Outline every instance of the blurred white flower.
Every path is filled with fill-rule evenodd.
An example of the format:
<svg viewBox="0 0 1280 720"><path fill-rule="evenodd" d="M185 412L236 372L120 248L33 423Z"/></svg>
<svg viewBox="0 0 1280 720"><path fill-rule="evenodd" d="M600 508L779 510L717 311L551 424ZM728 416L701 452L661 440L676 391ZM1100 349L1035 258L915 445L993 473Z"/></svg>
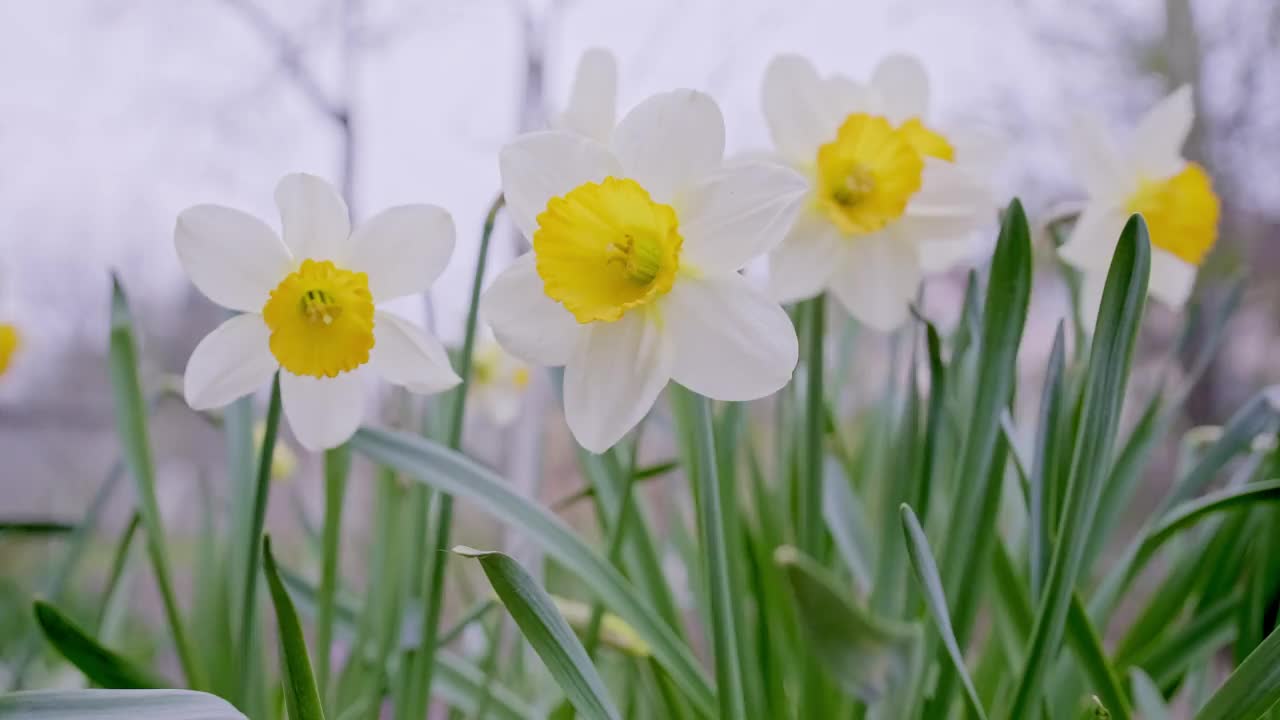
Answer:
<svg viewBox="0 0 1280 720"><path fill-rule="evenodd" d="M974 133L945 135L929 124L929 82L921 63L909 56L889 56L876 67L867 86L838 75L822 78L807 59L785 54L772 60L764 78L763 105L779 162L799 170L810 182L805 206L784 242L769 255L770 288L777 299L787 302L808 298L828 289L857 319L881 331L893 330L904 321L925 273L945 270L979 251L975 232L993 223L996 209L988 178L993 164L994 144Z"/></svg>
<svg viewBox="0 0 1280 720"><path fill-rule="evenodd" d="M286 442L278 441L274 444L270 472L271 479L277 481L286 481L296 472L299 463L296 455ZM262 419L254 423L253 434L255 451L254 458L260 457L266 433L266 423Z"/></svg>
<svg viewBox="0 0 1280 720"><path fill-rule="evenodd" d="M364 395L361 379L369 366L384 379L418 393L436 393L459 383L441 343L404 319L376 308L376 304L425 290L446 266L454 245L454 225L447 211L428 205L404 205L383 211L352 231L346 204L328 183L312 175L291 174L281 180L274 195L282 217L282 238L263 222L241 211L214 205L198 205L180 213L175 230L175 245L182 265L197 288L214 302L240 313L211 332L195 349L185 371L184 394L189 405L198 410L222 406L266 383L280 368L283 409L299 442L310 451L335 447L350 437L363 419Z"/></svg>
<svg viewBox="0 0 1280 720"><path fill-rule="evenodd" d="M616 122L617 87L617 64L613 53L601 48L593 48L586 51L579 60L569 100L564 110L551 120L552 129L576 133L607 144Z"/></svg>
<svg viewBox="0 0 1280 720"><path fill-rule="evenodd" d="M1067 242L1059 250L1061 257L1083 273L1081 318L1091 325L1095 320L1106 276L1121 231L1130 214L1141 213L1146 221L1152 245L1149 295L1174 308L1180 308L1189 297L1198 268L1216 241L1220 205L1204 167L1184 160L1180 151L1195 120L1191 88L1185 85L1148 110L1122 147L1097 118L1086 116L1078 118L1071 131L1069 148L1090 199Z"/></svg>
<svg viewBox="0 0 1280 720"><path fill-rule="evenodd" d="M707 95L692 91L675 91L654 96L628 113L611 134L609 145L560 130L527 134L506 145L500 156L503 190L513 221L532 242L533 251L517 259L486 291L481 306L499 342L514 355L535 365L565 365L564 398L566 421L579 444L595 453L608 449L644 417L670 379L706 396L726 400L749 400L773 393L789 381L798 357L795 331L785 312L738 273L743 266L776 245L798 209L806 187L801 177L771 162L723 166L724 122L718 105Z"/></svg>
<svg viewBox="0 0 1280 720"><path fill-rule="evenodd" d="M469 393L490 422L498 426L505 426L516 419L531 378L529 366L506 352L493 337L492 332L486 326L479 337L472 361L472 375Z"/></svg>

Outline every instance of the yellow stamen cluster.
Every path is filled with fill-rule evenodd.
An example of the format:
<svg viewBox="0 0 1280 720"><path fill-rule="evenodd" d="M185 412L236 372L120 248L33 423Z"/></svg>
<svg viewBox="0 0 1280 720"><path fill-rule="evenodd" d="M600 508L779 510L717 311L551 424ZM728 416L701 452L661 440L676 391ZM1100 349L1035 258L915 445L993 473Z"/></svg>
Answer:
<svg viewBox="0 0 1280 720"><path fill-rule="evenodd" d="M1218 198L1213 191L1209 177L1202 167L1194 163L1188 163L1179 173L1164 179L1143 181L1136 192L1129 199L1127 208L1129 212L1142 214L1147 224L1152 244L1193 265L1199 266L1216 241L1220 210Z"/></svg>
<svg viewBox="0 0 1280 720"><path fill-rule="evenodd" d="M538 227L531 242L536 256L536 267L548 296L564 305L580 323L617 321L629 310L649 303L671 290L677 272L682 242L676 212L670 206L653 201L648 192L634 180L609 177L599 183L589 182L549 201L545 211L537 216Z"/></svg>
<svg viewBox="0 0 1280 720"><path fill-rule="evenodd" d="M954 148L945 137L929 129L918 119L911 119L895 128L885 117L863 113L848 115L834 140L821 146L818 150L816 208L846 235L861 235L878 231L903 214L910 199L921 187L925 156L954 161Z"/></svg>
<svg viewBox="0 0 1280 720"><path fill-rule="evenodd" d="M340 373L353 370L367 362L374 343L374 306L366 275L337 267L330 261L308 260L304 261L298 270L290 274L272 291L263 311L263 317L270 330L270 349L283 368L295 374L316 377L335 377Z"/></svg>

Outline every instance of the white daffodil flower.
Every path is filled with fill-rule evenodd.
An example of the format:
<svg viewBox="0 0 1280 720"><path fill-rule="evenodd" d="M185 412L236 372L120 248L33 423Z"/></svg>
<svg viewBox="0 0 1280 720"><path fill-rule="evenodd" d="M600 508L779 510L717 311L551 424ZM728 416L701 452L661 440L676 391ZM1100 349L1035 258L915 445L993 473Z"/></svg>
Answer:
<svg viewBox="0 0 1280 720"><path fill-rule="evenodd" d="M809 182L809 192L800 215L783 243L769 255L770 287L776 299L789 303L829 290L854 317L881 332L895 329L906 319L925 272L941 271L974 253L976 232L994 222L996 207L988 182L991 148L975 134L945 136L928 123L929 83L921 63L908 56L889 56L875 68L869 85L860 85L843 76L820 77L809 60L785 54L772 60L764 78L763 105L778 160L798 170Z"/></svg>
<svg viewBox="0 0 1280 720"><path fill-rule="evenodd" d="M492 332L486 326L478 339L472 360L471 384L468 392L490 422L497 426L505 426L515 420L519 413L522 400L531 380L530 367L504 350L494 338Z"/></svg>
<svg viewBox="0 0 1280 720"><path fill-rule="evenodd" d="M1158 103L1141 117L1126 145L1121 147L1097 118L1082 116L1073 124L1069 147L1089 197L1068 241L1059 250L1060 256L1083 273L1081 318L1090 325L1095 321L1107 272L1121 231L1130 214L1141 213L1146 221L1152 246L1149 295L1175 309L1182 307L1190 295L1198 268L1216 241L1220 207L1206 169L1181 157L1182 147L1195 120L1191 88L1184 85Z"/></svg>
<svg viewBox="0 0 1280 720"><path fill-rule="evenodd" d="M607 144L616 122L617 86L617 64L614 55L606 49L593 48L586 51L579 60L568 102L564 110L550 120L552 129L576 133Z"/></svg>
<svg viewBox="0 0 1280 720"><path fill-rule="evenodd" d="M644 417L670 379L709 398L746 401L771 394L789 382L797 360L797 338L785 312L738 273L742 266L775 246L795 217L806 188L802 177L774 163L723 165L725 123L715 100L702 93L684 90L655 95L628 113L611 134L609 145L561 130L521 135L500 152L503 192L512 218L534 249L516 260L486 291L481 306L499 342L513 354L535 365L564 366L564 404L567 423L579 444L595 453L609 448Z"/></svg>
<svg viewBox="0 0 1280 720"><path fill-rule="evenodd" d="M240 313L215 329L196 346L185 371L184 394L190 407L200 410L223 406L265 384L280 369L283 410L300 444L312 451L338 446L353 434L364 415L363 378L370 369L388 381L419 393L437 393L460 382L441 343L399 316L376 308L376 304L426 290L447 264L454 246L454 225L448 212L431 205L406 205L387 209L352 231L346 203L327 182L313 175L291 174L281 180L274 195L282 217L282 237L257 218L240 211L216 205L198 205L179 214L175 230L175 244L180 261L194 285L213 302Z"/></svg>

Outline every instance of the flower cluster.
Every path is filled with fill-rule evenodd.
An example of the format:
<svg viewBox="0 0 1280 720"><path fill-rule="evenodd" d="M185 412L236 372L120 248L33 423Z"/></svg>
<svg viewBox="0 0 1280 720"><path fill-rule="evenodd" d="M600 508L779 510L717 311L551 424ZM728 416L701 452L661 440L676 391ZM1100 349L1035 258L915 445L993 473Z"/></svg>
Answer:
<svg viewBox="0 0 1280 720"><path fill-rule="evenodd" d="M712 97L690 89L663 93L643 101L617 120L615 60L598 49L583 56L570 102L546 130L522 135L503 148L498 159L509 217L532 246L489 285L480 304L498 344L476 356L476 387L490 393L496 422L509 421L532 366L564 366L564 416L576 440L589 451L604 452L642 419L671 380L715 400L751 400L773 394L790 380L799 355L796 332L781 304L829 293L855 318L884 332L902 325L925 275L981 258L983 230L994 223L999 209L990 183L998 151L982 134L944 127L931 115L929 82L921 63L907 56L888 57L862 83L840 75L823 76L804 58L783 55L770 63L763 82L763 110L775 145L771 157L725 161L725 120ZM326 183L310 175L290 175L277 188L283 235L253 217L228 208L199 205L180 214L175 237L179 257L195 285L210 299L238 313L200 342L186 369L185 394L192 408L217 407L254 390L280 371L284 410L297 437L309 449L333 447L349 438L363 417L362 376L371 372L417 393L439 392L459 382L439 341L376 304L427 289L448 262L454 243L453 222L445 211L427 204L391 208L352 231L345 203ZM1098 292L1120 227L1132 211L1146 215L1155 248L1151 294L1175 306L1186 300L1197 267L1215 240L1218 205L1205 172L1178 154L1192 120L1190 91L1184 87L1144 117L1127 152L1118 151L1096 124L1082 123L1073 147L1091 200L1061 256L1084 272L1086 295ZM769 284L759 288L740 272L757 258L768 258Z"/></svg>

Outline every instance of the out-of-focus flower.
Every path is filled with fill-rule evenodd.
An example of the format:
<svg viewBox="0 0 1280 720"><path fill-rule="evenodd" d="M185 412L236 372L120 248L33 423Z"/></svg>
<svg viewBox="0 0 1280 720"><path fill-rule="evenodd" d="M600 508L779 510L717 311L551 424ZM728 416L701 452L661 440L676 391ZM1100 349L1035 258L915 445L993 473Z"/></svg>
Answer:
<svg viewBox="0 0 1280 720"><path fill-rule="evenodd" d="M857 318L877 330L893 330L905 320L924 273L942 271L976 253L976 231L993 223L996 209L988 181L993 145L974 133L945 135L929 121L929 83L921 63L908 56L889 56L876 67L867 86L841 76L820 77L811 63L799 56L785 55L773 59L764 78L763 105L779 161L800 171L810 182L805 206L785 241L769 255L770 286L776 299L789 303L829 290Z"/></svg>
<svg viewBox="0 0 1280 720"><path fill-rule="evenodd" d="M485 292L482 308L499 342L514 355L535 365L565 366L564 403L567 422L578 443L597 453L613 445L644 417L670 379L702 395L722 400L749 400L773 393L789 381L797 359L797 339L786 313L738 273L745 264L774 247L794 218L806 189L801 176L771 162L723 166L724 122L718 105L707 95L692 91L675 91L654 96L625 115L606 144L559 130L526 134L504 148L500 156L503 190L513 221L532 242L533 251L517 259Z"/></svg>
<svg viewBox="0 0 1280 720"><path fill-rule="evenodd" d="M385 210L352 231L346 204L328 183L312 175L294 174L281 179L274 195L282 217L282 237L257 218L227 207L200 204L183 212L176 222L175 243L181 263L196 287L214 302L241 313L223 323L196 346L185 371L184 396L197 411L222 406L268 382L280 368L283 409L299 442L310 451L335 447L350 437L363 418L364 392L361 379L370 368L386 380L418 393L436 393L459 383L442 343L398 316L376 308L376 304L425 290L446 266L454 245L454 225L447 211L428 205L405 205Z"/></svg>
<svg viewBox="0 0 1280 720"><path fill-rule="evenodd" d="M1087 323L1094 323L1108 269L1121 231L1129 215L1140 212L1146 221L1152 245L1150 295L1168 306L1179 309L1189 297L1198 268L1216 241L1220 206L1204 167L1184 160L1180 152L1195 119L1191 88L1184 85L1150 109L1141 119L1122 147L1097 118L1080 117L1072 128L1069 146L1090 199L1067 242L1059 250L1061 257L1083 273L1081 318Z"/></svg>
<svg viewBox="0 0 1280 720"><path fill-rule="evenodd" d="M522 400L531 378L529 366L505 351L489 332L482 333L473 356L471 385L469 392L483 412L493 424L500 426L508 425L518 416Z"/></svg>
<svg viewBox="0 0 1280 720"><path fill-rule="evenodd" d="M8 370L14 356L17 352L21 344L21 336L16 324L0 322L0 376Z"/></svg>
<svg viewBox="0 0 1280 720"><path fill-rule="evenodd" d="M579 60L569 100L564 110L553 118L550 125L553 129L576 133L607 144L616 124L617 84L617 64L614 55L606 49L593 48L586 51Z"/></svg>
<svg viewBox="0 0 1280 720"><path fill-rule="evenodd" d="M298 467L298 460L296 455L288 445L281 441L277 441L274 446L270 473L271 479L279 481L286 480L292 476ZM255 452L255 459L260 456L266 432L266 421L259 421L254 424L253 432Z"/></svg>

